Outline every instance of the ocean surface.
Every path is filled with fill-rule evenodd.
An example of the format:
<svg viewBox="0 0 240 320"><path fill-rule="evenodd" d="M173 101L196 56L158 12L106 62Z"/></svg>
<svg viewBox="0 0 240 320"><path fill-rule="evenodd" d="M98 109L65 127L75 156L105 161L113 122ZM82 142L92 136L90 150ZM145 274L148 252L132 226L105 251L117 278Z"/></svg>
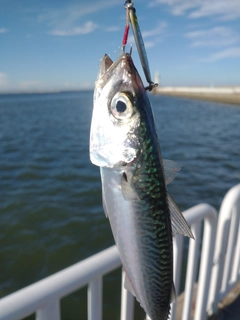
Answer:
<svg viewBox="0 0 240 320"><path fill-rule="evenodd" d="M77 262L114 244L108 221L103 213L99 169L89 162L89 136L92 108L92 98L93 92L83 92L47 94L10 95L0 95L0 298ZM150 95L155 115L163 158L175 160L183 166L177 177L169 187L169 191L182 210L203 202L208 203L219 209L222 200L228 189L240 182L240 106L179 98ZM104 278L104 319L119 320L120 282L120 270ZM62 300L61 308L64 320L87 319L86 288ZM136 309L136 319L143 319L144 313L138 305Z"/></svg>

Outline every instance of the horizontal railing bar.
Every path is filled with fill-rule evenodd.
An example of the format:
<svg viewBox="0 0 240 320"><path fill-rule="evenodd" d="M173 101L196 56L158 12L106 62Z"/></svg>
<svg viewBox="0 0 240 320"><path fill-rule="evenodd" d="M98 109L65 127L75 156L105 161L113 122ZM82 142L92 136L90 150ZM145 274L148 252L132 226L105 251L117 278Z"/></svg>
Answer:
<svg viewBox="0 0 240 320"><path fill-rule="evenodd" d="M183 212L184 216L187 221L189 225L196 223L206 218L210 221L216 221L217 215L216 209L212 206L208 204L204 203L200 204L199 204L188 209Z"/></svg>
<svg viewBox="0 0 240 320"><path fill-rule="evenodd" d="M121 263L116 246L113 246L59 272L18 291L7 296L0 300L0 319L9 320L23 318L35 312L50 300L57 300L85 286L95 277L106 274L120 266Z"/></svg>

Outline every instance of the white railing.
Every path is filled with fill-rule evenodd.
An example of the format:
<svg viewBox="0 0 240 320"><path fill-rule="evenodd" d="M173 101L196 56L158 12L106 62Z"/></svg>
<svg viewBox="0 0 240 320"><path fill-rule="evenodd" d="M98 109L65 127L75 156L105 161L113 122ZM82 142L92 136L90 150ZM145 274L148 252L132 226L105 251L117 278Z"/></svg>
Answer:
<svg viewBox="0 0 240 320"><path fill-rule="evenodd" d="M217 234L216 237L216 243L214 255L213 266L209 296L208 305L208 310L210 314L215 313L217 309L218 303L231 289L240 279L240 184L239 184L229 190L222 203L219 214Z"/></svg>
<svg viewBox="0 0 240 320"><path fill-rule="evenodd" d="M183 310L181 316L181 320L188 320L192 309L194 282L198 283L196 303L194 314L194 320L202 320L207 318L207 309L210 315L216 311L218 303L222 298L240 278L240 184L230 190L225 197L220 211L219 220L217 225L217 212L211 205L201 204L184 211L184 215L191 226L196 240L190 240L188 253ZM35 312L37 320L60 320L60 299L88 284L88 320L102 320L102 276L121 266L117 248L114 246L40 281L5 297L0 300L0 320L14 320L21 319ZM180 278L183 274L182 267L184 237L177 235L174 241L174 279L177 295L180 291ZM122 280L121 320L133 320L134 298L124 287ZM176 319L177 302L172 304L171 320ZM201 238L202 227L203 225L203 235Z"/></svg>
<svg viewBox="0 0 240 320"><path fill-rule="evenodd" d="M187 266L185 285L185 295L181 320L185 320L190 319L190 315L192 308L194 283L198 281L198 296L196 300L196 305L194 319L197 320L201 320L206 318L206 310L207 300L212 264L212 259L214 251L214 247L217 221L217 212L212 206L205 204L200 204L185 211L184 216L190 225L196 241L190 240L189 247ZM182 274L181 270L183 250L183 242L184 238L181 236L176 236L174 248L174 280L177 296L179 292L180 278ZM171 320L175 319L177 304L177 302L172 305ZM204 227L202 243L202 249L200 254L201 238L202 221L204 223ZM201 257L199 276L197 281L197 273L200 259Z"/></svg>
<svg viewBox="0 0 240 320"><path fill-rule="evenodd" d="M16 292L0 300L0 320L8 320L21 319L33 313L36 313L36 320L57 320L61 319L60 314L60 299L65 296L87 285L88 285L88 319L95 320L102 319L102 276L112 271L121 265L120 260L116 246L113 246L95 255L61 271Z"/></svg>

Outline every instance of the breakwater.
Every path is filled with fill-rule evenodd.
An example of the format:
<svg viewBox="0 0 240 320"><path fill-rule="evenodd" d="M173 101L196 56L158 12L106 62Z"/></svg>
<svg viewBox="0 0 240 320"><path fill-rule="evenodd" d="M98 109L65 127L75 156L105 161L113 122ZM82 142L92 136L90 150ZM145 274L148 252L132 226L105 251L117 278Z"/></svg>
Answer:
<svg viewBox="0 0 240 320"><path fill-rule="evenodd" d="M154 94L162 95L175 96L180 97L191 98L205 100L218 102L238 104L240 105L240 86L230 87L172 87L158 87L153 90Z"/></svg>

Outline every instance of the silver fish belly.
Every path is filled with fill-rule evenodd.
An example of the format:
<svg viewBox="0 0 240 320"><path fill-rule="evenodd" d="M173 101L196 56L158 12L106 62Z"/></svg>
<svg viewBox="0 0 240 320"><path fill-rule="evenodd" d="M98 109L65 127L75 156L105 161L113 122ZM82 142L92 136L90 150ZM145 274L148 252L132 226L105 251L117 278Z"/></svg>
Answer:
<svg viewBox="0 0 240 320"><path fill-rule="evenodd" d="M174 294L173 277L173 263L172 234L179 233L192 237L192 233L176 205L168 194L166 187L163 164L151 106L147 95L140 77L129 54L123 54L114 64L108 56L103 57L99 76L95 87L93 112L90 137L90 156L92 163L100 167L102 186L104 211L109 219L114 238L118 248L123 267L126 273L126 286L137 298L141 305L152 320L164 320L168 318L172 298Z"/></svg>

